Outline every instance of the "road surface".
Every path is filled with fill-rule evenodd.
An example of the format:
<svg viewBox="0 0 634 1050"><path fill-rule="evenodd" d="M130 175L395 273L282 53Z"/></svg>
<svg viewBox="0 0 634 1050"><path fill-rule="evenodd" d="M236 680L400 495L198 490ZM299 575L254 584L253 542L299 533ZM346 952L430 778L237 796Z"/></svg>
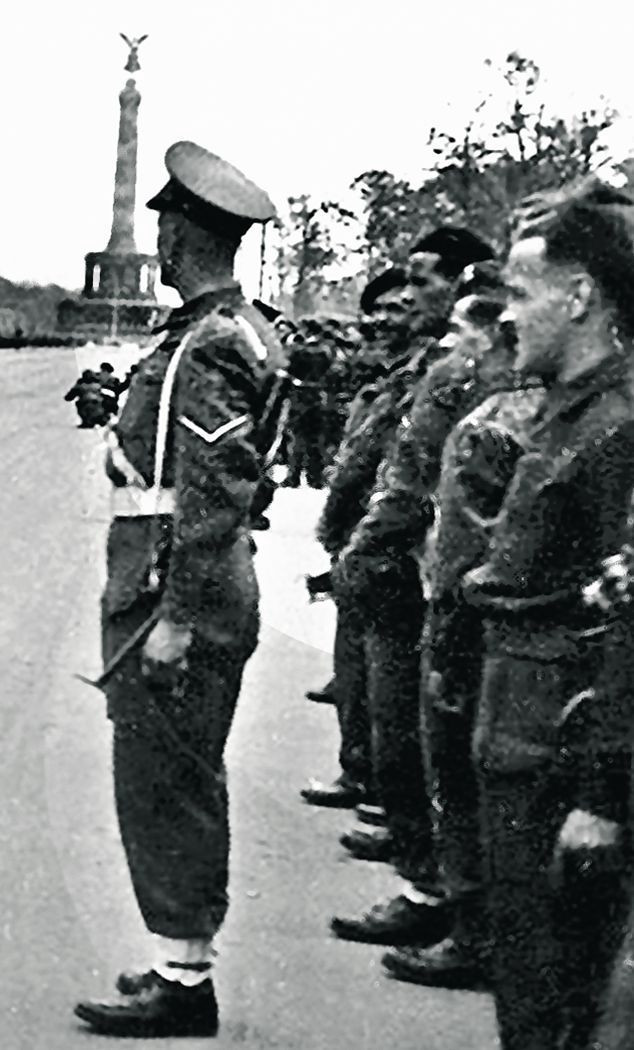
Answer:
<svg viewBox="0 0 634 1050"><path fill-rule="evenodd" d="M90 675L99 671L97 614L108 512L98 432L77 430L73 407L61 399L81 368L99 363L104 351L1 351L0 663L1 667L0 890L3 906L0 947L0 1029L6 1050L74 1050L96 1041L71 1015L75 1000L107 991L120 967L147 963L147 940L134 903L118 838L111 795L109 729L101 694L71 677L74 670ZM362 909L399 888L388 868L347 859L337 839L351 821L346 813L315 810L301 803L297 792L310 775L335 777L337 737L333 710L305 702L304 689L323 685L330 675L333 614L329 603L307 605L302 575L326 567L312 534L322 499L320 492L279 490L272 510L272 532L258 535L263 624L260 647L249 664L228 755L233 835L230 914L220 940L216 979L221 1007L221 1030L216 1047L292 1050L482 1050L495 1044L492 1006L487 996L417 988L384 979L380 965L381 949L338 942L328 935L328 917ZM162 1046L203 1046L203 1041L167 1041Z"/></svg>

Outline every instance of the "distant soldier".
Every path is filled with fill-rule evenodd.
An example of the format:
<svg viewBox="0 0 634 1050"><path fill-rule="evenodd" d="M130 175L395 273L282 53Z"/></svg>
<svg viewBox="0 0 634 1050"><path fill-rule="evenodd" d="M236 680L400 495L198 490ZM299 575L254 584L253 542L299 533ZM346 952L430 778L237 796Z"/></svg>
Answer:
<svg viewBox="0 0 634 1050"><path fill-rule="evenodd" d="M90 428L106 424L109 414L104 401L101 382L99 377L93 370L84 370L81 376L64 397L67 402L76 401L76 408L80 419L79 428Z"/></svg>
<svg viewBox="0 0 634 1050"><path fill-rule="evenodd" d="M121 382L115 374L113 366L108 362L101 362L98 377L101 384L101 390L104 401L104 406L110 415L116 415L118 408L118 402L121 391Z"/></svg>
<svg viewBox="0 0 634 1050"><path fill-rule="evenodd" d="M229 826L224 751L236 707L243 671L259 637L258 592L248 528L275 422L269 410L278 400L283 353L271 325L245 300L233 274L235 253L247 228L276 214L270 198L230 165L192 143L183 141L169 148L165 160L171 179L148 206L159 212L158 250L162 282L176 289L185 301L160 328L165 338L140 364L113 432L107 471L113 483L113 514L108 543L108 579L101 608L108 711L114 725L114 784L119 824L136 898L148 931L154 935L155 959L149 972L120 975L117 1000L79 1003L74 1012L98 1033L122 1037L215 1036L219 1023L211 969L215 939L228 907Z"/></svg>
<svg viewBox="0 0 634 1050"><path fill-rule="evenodd" d="M329 366L331 356L328 349L323 343L319 323L309 320L302 325L303 331L296 337L289 367L297 382L293 387L290 413L288 423L288 475L283 483L284 487L298 488L304 471L309 485L314 488L322 488L325 459L324 411L325 407L325 379Z"/></svg>

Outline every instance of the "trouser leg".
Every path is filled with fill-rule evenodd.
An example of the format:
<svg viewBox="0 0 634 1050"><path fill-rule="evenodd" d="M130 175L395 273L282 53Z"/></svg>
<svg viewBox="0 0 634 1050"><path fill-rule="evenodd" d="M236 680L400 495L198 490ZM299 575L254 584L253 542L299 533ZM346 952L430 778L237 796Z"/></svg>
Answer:
<svg viewBox="0 0 634 1050"><path fill-rule="evenodd" d="M503 1050L543 1050L581 1046L594 1021L593 1004L605 979L604 935L609 933L619 895L617 886L623 863L612 850L583 854L578 850L563 852L561 865L554 864L559 832L567 815L575 805L575 769L561 762L557 722L566 702L592 677L592 655L587 661L570 657L551 663L496 654L486 660L474 744L481 788L489 921L493 944L492 977Z"/></svg>
<svg viewBox="0 0 634 1050"><path fill-rule="evenodd" d="M299 486L304 465L305 453L305 446L304 437L300 430L296 429L290 432L289 439L287 456L288 472L285 483L294 487Z"/></svg>
<svg viewBox="0 0 634 1050"><path fill-rule="evenodd" d="M118 818L135 894L145 923L151 932L174 939L212 938L223 922L228 903L227 888L229 839L227 788L223 757L238 698L243 669L253 647L245 640L240 649L207 644L195 637L189 654L187 674L175 680L165 681L151 688L146 685L145 710L137 708L134 718L114 718L114 783ZM131 681L139 680L133 672Z"/></svg>
<svg viewBox="0 0 634 1050"><path fill-rule="evenodd" d="M591 851L581 850L564 855L562 891L556 913L556 931L562 942L563 1031L562 1050L586 1050L597 1025L617 953L623 939L629 902L629 867L626 845L622 844Z"/></svg>
<svg viewBox="0 0 634 1050"><path fill-rule="evenodd" d="M555 1050L561 1028L561 944L555 933L554 920L557 901L551 877L551 864L556 837L565 815L557 777L543 768L538 774L484 776L481 782L484 840L486 844L486 871L488 916L493 944L491 972L502 1050Z"/></svg>
<svg viewBox="0 0 634 1050"><path fill-rule="evenodd" d="M432 838L430 803L426 788L419 725L420 660L421 616L393 623L388 630L381 626L372 626L367 633L368 673L368 704L371 722L373 768L378 792L386 812L387 825L394 838L399 871L409 879L429 860Z"/></svg>
<svg viewBox="0 0 634 1050"><path fill-rule="evenodd" d="M323 475L325 463L325 438L320 428L307 437L307 479L308 483L311 487L320 488L323 484Z"/></svg>
<svg viewBox="0 0 634 1050"><path fill-rule="evenodd" d="M632 978L632 962L634 958L634 899L632 882L630 877L626 895L628 901L629 913L624 924L625 936L622 940L618 955L612 967L608 985L602 999L599 999L598 1008L599 1018L590 1045L597 1050L629 1050L634 1024L634 984Z"/></svg>
<svg viewBox="0 0 634 1050"><path fill-rule="evenodd" d="M435 832L435 852L443 889L456 908L456 934L475 949L485 950L486 935L482 896L482 853L480 827L479 786L473 759L472 745L475 714L480 693L482 654L480 619L462 609L458 624L455 616L439 625L432 622L429 629L443 630L450 657L444 661L440 687L437 694L430 695L424 690L427 760L432 773L438 805ZM449 631L452 636L448 643L446 635Z"/></svg>
<svg viewBox="0 0 634 1050"><path fill-rule="evenodd" d="M339 759L342 770L353 779L370 787L372 779L372 767L370 749L370 728L368 716L366 691L367 683L365 645L364 641L366 626L360 613L353 603L342 599L337 599L337 625L334 650L334 668L336 705L341 737L341 743Z"/></svg>

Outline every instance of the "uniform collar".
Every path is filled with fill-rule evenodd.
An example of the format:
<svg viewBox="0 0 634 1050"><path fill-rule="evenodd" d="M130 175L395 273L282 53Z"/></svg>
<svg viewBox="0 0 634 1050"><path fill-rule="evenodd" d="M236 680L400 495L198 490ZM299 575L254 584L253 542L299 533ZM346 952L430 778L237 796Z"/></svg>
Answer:
<svg viewBox="0 0 634 1050"><path fill-rule="evenodd" d="M628 385L625 362L621 357L611 357L603 361L596 369L567 384L555 382L548 390L545 400L535 419L538 430L557 419L565 423L574 423L582 414L588 406L609 391L622 390Z"/></svg>
<svg viewBox="0 0 634 1050"><path fill-rule="evenodd" d="M154 334L178 332L201 319L220 305L241 300L242 296L241 288L238 282L234 280L230 280L215 288L211 289L173 309L164 322L153 329Z"/></svg>

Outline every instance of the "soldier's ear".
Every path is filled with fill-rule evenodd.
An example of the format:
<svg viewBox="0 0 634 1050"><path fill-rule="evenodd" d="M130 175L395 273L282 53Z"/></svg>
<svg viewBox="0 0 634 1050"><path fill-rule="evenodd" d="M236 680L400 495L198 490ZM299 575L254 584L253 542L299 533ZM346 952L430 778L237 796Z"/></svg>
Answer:
<svg viewBox="0 0 634 1050"><path fill-rule="evenodd" d="M585 273L581 272L572 275L571 279L569 295L570 299L570 319L574 322L579 323L583 321L587 318L595 293L595 286L593 280Z"/></svg>

